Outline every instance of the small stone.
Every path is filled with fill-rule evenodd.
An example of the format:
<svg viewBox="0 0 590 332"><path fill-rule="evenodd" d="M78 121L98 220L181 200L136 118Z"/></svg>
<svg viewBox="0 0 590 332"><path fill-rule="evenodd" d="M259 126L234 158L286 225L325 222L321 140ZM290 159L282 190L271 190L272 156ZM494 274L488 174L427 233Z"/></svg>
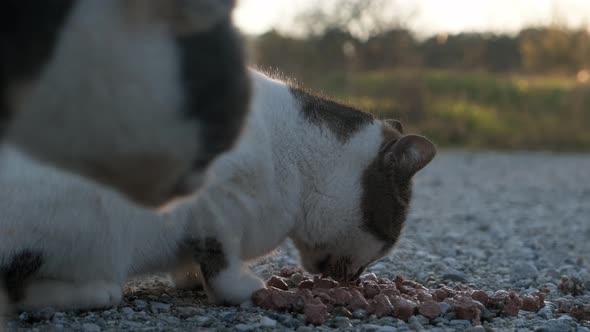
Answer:
<svg viewBox="0 0 590 332"><path fill-rule="evenodd" d="M82 325L82 329L86 332L99 332L102 330L100 326L96 324L92 323L85 323Z"/></svg>
<svg viewBox="0 0 590 332"><path fill-rule="evenodd" d="M333 326L339 329L345 329L352 328L352 325L349 319L349 318L343 316L337 317L335 317Z"/></svg>
<svg viewBox="0 0 590 332"><path fill-rule="evenodd" d="M313 332L314 330L313 328L306 326L299 326L301 327L297 328L296 332Z"/></svg>
<svg viewBox="0 0 590 332"><path fill-rule="evenodd" d="M571 326L566 322L560 321L556 319L552 319L545 322L540 329L536 329L535 331L559 332L568 332L572 330Z"/></svg>
<svg viewBox="0 0 590 332"><path fill-rule="evenodd" d="M150 305L150 311L154 313L164 312L168 312L170 309L172 305L170 304L163 303L159 302L151 302Z"/></svg>
<svg viewBox="0 0 590 332"><path fill-rule="evenodd" d="M257 324L238 324L234 326L235 329L239 331L253 331L259 328L260 326Z"/></svg>
<svg viewBox="0 0 590 332"><path fill-rule="evenodd" d="M368 316L368 312L367 311L362 309L358 309L358 310L353 311L353 318L358 319L363 319L367 317Z"/></svg>
<svg viewBox="0 0 590 332"><path fill-rule="evenodd" d="M248 299L240 304L239 307L243 309L248 309L254 307L254 305L251 299Z"/></svg>
<svg viewBox="0 0 590 332"><path fill-rule="evenodd" d="M289 289L289 287L287 283L283 280L283 278L273 275L270 279L266 281L266 285L269 287L274 287L278 289L283 290L285 291Z"/></svg>
<svg viewBox="0 0 590 332"><path fill-rule="evenodd" d="M135 314L135 312L132 308L128 307L122 307L121 309L120 307L120 312L125 315L127 316L131 316Z"/></svg>
<svg viewBox="0 0 590 332"><path fill-rule="evenodd" d="M206 316L194 316L192 317L187 319L187 321L196 323L197 325L205 327L211 325L213 322L213 318Z"/></svg>
<svg viewBox="0 0 590 332"><path fill-rule="evenodd" d="M276 327L277 323L277 321L272 319L268 317L262 317L260 320L260 326L265 327L267 327L271 328Z"/></svg>
<svg viewBox="0 0 590 332"><path fill-rule="evenodd" d="M409 327L414 330L417 331L423 331L424 329L423 325L420 323L416 317L417 316L413 316L409 318L408 323Z"/></svg>
<svg viewBox="0 0 590 332"><path fill-rule="evenodd" d="M420 314L417 315L412 317L416 317L416 318L420 324L425 325L429 324L430 323L430 319Z"/></svg>
<svg viewBox="0 0 590 332"><path fill-rule="evenodd" d="M527 279L535 280L538 276L539 272L536 266L530 262L526 262L524 263L514 264L511 272L512 280L516 281L520 280Z"/></svg>
<svg viewBox="0 0 590 332"><path fill-rule="evenodd" d="M472 325L470 320L459 319L455 319L450 321L449 324L450 325L456 328L459 328L466 329L466 328L471 326Z"/></svg>
<svg viewBox="0 0 590 332"><path fill-rule="evenodd" d="M444 280L456 282L465 283L467 282L467 278L465 274L462 272L457 270L451 269L450 268L447 272L442 275L442 277Z"/></svg>
<svg viewBox="0 0 590 332"><path fill-rule="evenodd" d="M305 322L309 324L320 325L324 323L326 319L328 314L327 307L319 299L315 299L305 304L304 309Z"/></svg>
<svg viewBox="0 0 590 332"><path fill-rule="evenodd" d="M486 332L486 329L481 325L476 325L478 326L473 326L466 329L465 332Z"/></svg>
<svg viewBox="0 0 590 332"><path fill-rule="evenodd" d="M552 306L546 306L542 308L537 312L537 314L538 316L545 319L549 319L553 318Z"/></svg>
<svg viewBox="0 0 590 332"><path fill-rule="evenodd" d="M135 306L140 309L144 309L147 308L147 302L146 302L142 300L135 300L134 303Z"/></svg>
<svg viewBox="0 0 590 332"><path fill-rule="evenodd" d="M55 310L50 307L46 307L39 310L31 312L29 316L29 319L35 321L48 321L52 319L55 314Z"/></svg>
<svg viewBox="0 0 590 332"><path fill-rule="evenodd" d="M425 317L429 319L433 319L441 314L442 312L441 306L437 303L433 301L428 301L421 303L418 308L418 312Z"/></svg>

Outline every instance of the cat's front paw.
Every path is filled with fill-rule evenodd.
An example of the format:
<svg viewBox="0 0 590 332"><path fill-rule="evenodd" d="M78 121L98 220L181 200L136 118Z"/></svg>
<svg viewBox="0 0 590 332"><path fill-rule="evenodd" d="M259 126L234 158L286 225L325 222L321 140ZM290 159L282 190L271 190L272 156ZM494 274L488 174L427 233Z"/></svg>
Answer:
<svg viewBox="0 0 590 332"><path fill-rule="evenodd" d="M227 270L222 272L210 282L207 291L210 301L219 305L238 305L246 301L251 299L252 294L256 291L265 287L264 282L249 272L231 273L232 271Z"/></svg>

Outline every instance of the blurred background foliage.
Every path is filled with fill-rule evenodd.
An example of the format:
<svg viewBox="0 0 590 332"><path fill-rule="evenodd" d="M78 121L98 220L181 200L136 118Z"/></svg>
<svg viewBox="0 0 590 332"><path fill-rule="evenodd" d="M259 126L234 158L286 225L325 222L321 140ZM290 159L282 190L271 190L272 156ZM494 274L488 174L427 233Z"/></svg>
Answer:
<svg viewBox="0 0 590 332"><path fill-rule="evenodd" d="M252 62L262 69L278 70L287 76L302 81L306 86L380 116L400 119L411 132L424 134L433 139L439 146L504 149L573 150L590 150L590 35L588 27L573 29L557 23L526 28L515 34L476 33L442 34L418 37L405 24L412 19L413 12L399 13L393 17L386 8L396 3L388 0L335 0L330 7L319 4L295 16L296 23L303 28L300 34L285 34L275 30L248 38Z"/></svg>

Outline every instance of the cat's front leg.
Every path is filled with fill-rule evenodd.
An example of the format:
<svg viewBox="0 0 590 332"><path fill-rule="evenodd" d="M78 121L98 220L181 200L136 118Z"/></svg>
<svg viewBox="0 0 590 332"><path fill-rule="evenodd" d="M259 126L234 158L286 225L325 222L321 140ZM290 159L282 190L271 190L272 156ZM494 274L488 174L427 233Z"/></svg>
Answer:
<svg viewBox="0 0 590 332"><path fill-rule="evenodd" d="M60 310L85 310L111 307L119 304L122 298L122 286L118 283L103 281L93 281L80 283L57 280L35 280L28 285L24 291L24 297L15 304L16 309L24 311L35 310L41 309L45 307L50 307Z"/></svg>
<svg viewBox="0 0 590 332"><path fill-rule="evenodd" d="M217 240L213 238L207 238L203 240L192 242L192 251L195 259L199 264L199 270L205 290L211 302L220 305L238 305L250 299L254 292L265 287L264 282L246 269L238 255L229 254Z"/></svg>
<svg viewBox="0 0 590 332"><path fill-rule="evenodd" d="M211 261L207 261L200 264L200 268L203 276L203 282L208 296L211 302L221 305L238 305L251 299L252 294L256 291L265 287L264 282L249 271L247 271L241 263L231 264L225 268L218 269L219 265Z"/></svg>

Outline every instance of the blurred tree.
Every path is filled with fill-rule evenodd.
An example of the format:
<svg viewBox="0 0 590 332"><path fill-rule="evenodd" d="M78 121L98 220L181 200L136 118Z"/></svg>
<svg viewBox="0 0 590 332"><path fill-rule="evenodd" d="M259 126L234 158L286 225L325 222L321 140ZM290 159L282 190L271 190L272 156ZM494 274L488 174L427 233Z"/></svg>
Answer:
<svg viewBox="0 0 590 332"><path fill-rule="evenodd" d="M521 31L518 37L524 70L540 72L555 71L575 72L582 68L587 67L590 60L590 38L589 33L585 30L569 30L565 28L557 26L532 28L525 29Z"/></svg>
<svg viewBox="0 0 590 332"><path fill-rule="evenodd" d="M420 56L417 49L417 42L410 31L406 29L393 29L370 37L367 41L362 44L358 51L359 56L359 60L363 69L375 69L392 68L404 65L407 66L411 65L414 66L421 63Z"/></svg>
<svg viewBox="0 0 590 332"><path fill-rule="evenodd" d="M417 12L415 7L409 6L406 1L403 6L398 0L327 0L314 4L306 10L296 16L297 25L304 26L304 33L308 35L318 35L322 34L326 31L335 29L349 32L356 37L363 40L388 30L404 28L415 16Z"/></svg>

